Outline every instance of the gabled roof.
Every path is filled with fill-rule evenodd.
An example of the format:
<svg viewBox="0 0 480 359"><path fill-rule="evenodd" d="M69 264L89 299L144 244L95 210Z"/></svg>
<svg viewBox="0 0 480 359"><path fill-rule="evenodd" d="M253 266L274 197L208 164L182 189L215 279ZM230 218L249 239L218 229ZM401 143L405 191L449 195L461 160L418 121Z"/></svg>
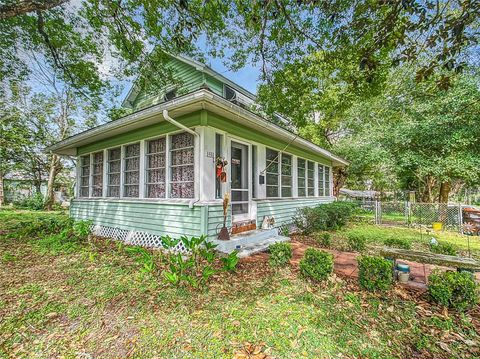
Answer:
<svg viewBox="0 0 480 359"><path fill-rule="evenodd" d="M197 70L202 72L218 80L232 88L247 97L256 102L256 96L252 93L211 68L211 67L196 60L191 58L184 55L175 55L169 54L172 58L182 62L193 67ZM127 107L131 107L129 104L133 102L135 98L140 92L141 90L136 83L136 81L134 81L133 85L125 98L122 103L122 106Z"/></svg>

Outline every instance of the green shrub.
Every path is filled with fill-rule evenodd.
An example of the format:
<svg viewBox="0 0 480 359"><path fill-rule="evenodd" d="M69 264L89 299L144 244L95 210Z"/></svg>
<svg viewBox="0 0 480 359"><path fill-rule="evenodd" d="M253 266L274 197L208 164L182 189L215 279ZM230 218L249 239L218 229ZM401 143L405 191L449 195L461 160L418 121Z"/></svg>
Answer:
<svg viewBox="0 0 480 359"><path fill-rule="evenodd" d="M444 306L453 308L460 311L463 311L472 307L478 302L479 286L475 281L471 273L467 272L456 272L452 271L442 272L436 269L428 278L428 285L427 283L428 292L433 301Z"/></svg>
<svg viewBox="0 0 480 359"><path fill-rule="evenodd" d="M339 201L326 204L322 204L312 208L307 207L299 209L294 219L294 223L299 230L306 234L308 234L319 231L337 230L345 226L351 218L357 205L349 202L337 202Z"/></svg>
<svg viewBox="0 0 480 359"><path fill-rule="evenodd" d="M239 261L238 254L236 251L232 251L228 256L220 258L223 265L223 269L226 271L231 272L235 272L237 266Z"/></svg>
<svg viewBox="0 0 480 359"><path fill-rule="evenodd" d="M14 206L18 208L24 209L35 210L43 210L44 208L44 198L42 194L37 192L31 196L25 197L14 202Z"/></svg>
<svg viewBox="0 0 480 359"><path fill-rule="evenodd" d="M456 247L452 244L448 242L440 242L436 244L430 244L430 251L434 253L448 255L456 256L458 254L457 251Z"/></svg>
<svg viewBox="0 0 480 359"><path fill-rule="evenodd" d="M315 281L322 281L326 280L333 270L333 255L325 251L319 250L312 248L308 248L305 252L304 258L300 262L300 270L303 276L304 276Z"/></svg>
<svg viewBox="0 0 480 359"><path fill-rule="evenodd" d="M270 254L269 258L269 262L270 266L275 267L280 267L285 265L289 263L289 262L292 257L292 251L291 244L287 242L280 242L272 244L267 248Z"/></svg>
<svg viewBox="0 0 480 359"><path fill-rule="evenodd" d="M392 248L396 248L407 249L407 250L411 249L411 242L405 239L401 238L393 237L389 237L391 238L387 238L383 241L384 245L385 245Z"/></svg>
<svg viewBox="0 0 480 359"><path fill-rule="evenodd" d="M328 232L322 232L317 234L316 239L319 244L324 247L330 247L332 243L332 237L330 233Z"/></svg>
<svg viewBox="0 0 480 359"><path fill-rule="evenodd" d="M371 256L361 256L357 258L359 273L359 283L361 287L369 291L386 290L391 287L393 280L393 263L381 257Z"/></svg>
<svg viewBox="0 0 480 359"><path fill-rule="evenodd" d="M161 239L163 245L167 252L166 258L168 265L168 269L163 271L162 274L166 282L174 286L189 286L193 288L197 288L207 283L211 276L215 274L214 262L216 257L214 249L217 246L206 240L206 236L194 237L189 238L183 235L180 239L173 239L166 236ZM173 250L180 241L188 252L188 254L184 255L180 253L173 253Z"/></svg>
<svg viewBox="0 0 480 359"><path fill-rule="evenodd" d="M153 272L156 267L153 254L151 250L146 250L148 249L138 246L126 246L124 250L126 253L135 257L135 261L141 266L141 271L145 273L149 273Z"/></svg>
<svg viewBox="0 0 480 359"><path fill-rule="evenodd" d="M347 234L347 240L348 248L352 251L356 251L360 252L365 250L366 246L366 237L363 235L359 233L352 232Z"/></svg>

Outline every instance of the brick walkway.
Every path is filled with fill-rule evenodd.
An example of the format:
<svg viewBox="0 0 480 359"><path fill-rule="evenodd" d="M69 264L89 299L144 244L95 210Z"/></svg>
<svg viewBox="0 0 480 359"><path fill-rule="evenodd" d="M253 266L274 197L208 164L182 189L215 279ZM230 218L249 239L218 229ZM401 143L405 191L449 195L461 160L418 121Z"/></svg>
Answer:
<svg viewBox="0 0 480 359"><path fill-rule="evenodd" d="M344 252L326 249L322 249L334 254L334 270L337 275L354 278L358 278L358 271L356 258L360 253L352 252ZM434 268L443 268L438 266L413 262L401 260L399 262L405 263L410 266L411 274L411 279L405 286L413 289L424 290L426 289L426 277L432 272ZM291 242L293 252L293 256L291 262L293 266L298 267L300 260L303 258L305 250L310 247L309 245L293 240ZM266 253L260 253L247 258L243 259L247 261L267 260L269 255ZM476 273L476 277L480 280L480 273Z"/></svg>

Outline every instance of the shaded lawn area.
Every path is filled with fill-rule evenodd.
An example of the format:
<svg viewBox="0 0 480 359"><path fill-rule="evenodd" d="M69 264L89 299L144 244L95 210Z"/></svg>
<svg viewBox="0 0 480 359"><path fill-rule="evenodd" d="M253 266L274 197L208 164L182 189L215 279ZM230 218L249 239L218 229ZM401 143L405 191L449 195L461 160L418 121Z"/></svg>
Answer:
<svg viewBox="0 0 480 359"><path fill-rule="evenodd" d="M404 240L410 243L413 250L429 251L429 244L432 237L434 237L440 242L452 244L462 256L468 256L468 248L470 247L471 256L480 260L480 236L465 236L453 231L447 231L435 232L430 230L402 227L368 224L370 223L354 223L339 231L332 232L332 239L333 247L342 250L348 250L346 239L351 234L363 236L366 240L368 252L376 252L383 246L386 239L395 238Z"/></svg>
<svg viewBox="0 0 480 359"><path fill-rule="evenodd" d="M479 355L479 308L465 314L455 314L430 305L418 294L396 288L387 294L375 295L360 291L355 283L333 276L326 285L311 284L300 278L295 267L272 271L265 262L241 262L236 274L219 273L204 290L198 291L170 288L162 282L159 267L154 273L144 273L139 263L118 243L101 239L62 247L54 246L40 234L22 238L17 234L41 213L0 211L0 357L88 357L226 358L243 357L256 353L258 359L267 356L280 358L363 357L377 358L400 357L469 357ZM63 214L44 214L59 217Z"/></svg>

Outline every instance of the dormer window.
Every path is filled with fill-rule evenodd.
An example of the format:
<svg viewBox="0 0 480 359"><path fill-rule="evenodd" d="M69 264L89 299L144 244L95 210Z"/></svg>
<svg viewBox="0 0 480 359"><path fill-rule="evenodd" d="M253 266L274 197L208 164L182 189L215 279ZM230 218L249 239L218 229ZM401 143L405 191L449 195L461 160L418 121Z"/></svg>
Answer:
<svg viewBox="0 0 480 359"><path fill-rule="evenodd" d="M164 96L164 102L169 101L176 97L177 90L176 89L172 89L172 90L166 92Z"/></svg>
<svg viewBox="0 0 480 359"><path fill-rule="evenodd" d="M236 93L233 89L226 85L224 85L225 97L228 101L234 101L236 98Z"/></svg>

